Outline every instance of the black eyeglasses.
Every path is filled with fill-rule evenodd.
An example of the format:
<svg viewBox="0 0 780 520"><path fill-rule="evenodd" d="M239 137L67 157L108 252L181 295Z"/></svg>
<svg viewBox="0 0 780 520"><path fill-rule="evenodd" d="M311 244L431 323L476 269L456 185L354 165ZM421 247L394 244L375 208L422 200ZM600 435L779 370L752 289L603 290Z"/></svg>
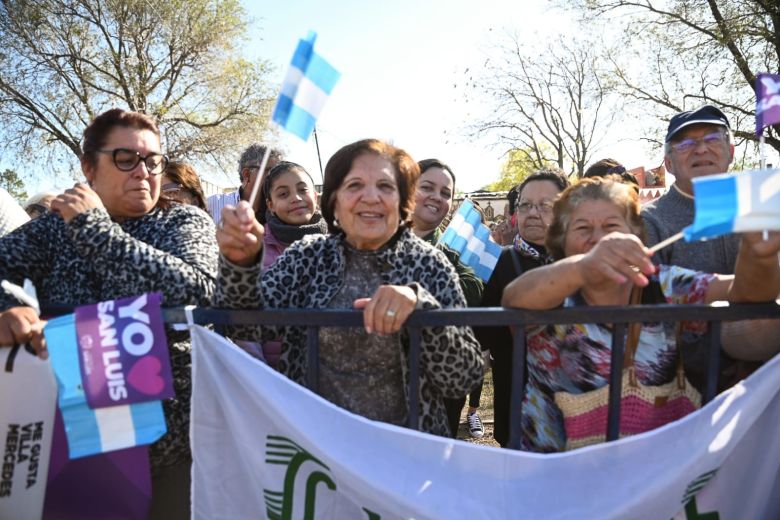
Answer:
<svg viewBox="0 0 780 520"><path fill-rule="evenodd" d="M121 171L130 172L143 160L145 166L150 175L158 175L163 173L167 167L169 160L165 155L154 153L142 157L137 151L123 148L119 148L112 150L95 150L95 152L107 154L111 155L115 166Z"/></svg>

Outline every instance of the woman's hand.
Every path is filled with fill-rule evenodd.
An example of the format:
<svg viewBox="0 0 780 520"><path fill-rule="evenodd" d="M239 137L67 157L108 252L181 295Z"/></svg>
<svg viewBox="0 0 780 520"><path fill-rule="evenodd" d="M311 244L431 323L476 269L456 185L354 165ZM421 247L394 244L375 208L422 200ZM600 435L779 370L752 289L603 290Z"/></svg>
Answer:
<svg viewBox="0 0 780 520"><path fill-rule="evenodd" d="M95 208L103 208L104 206L98 194L87 184L77 183L74 187L67 190L54 198L51 204L51 210L61 215L64 221L68 223L76 216L89 210Z"/></svg>
<svg viewBox="0 0 780 520"><path fill-rule="evenodd" d="M216 236L221 254L230 261L240 266L247 267L254 265L257 261L258 255L262 248L264 233L264 227L256 220L254 212L246 201L240 201L236 207L227 206L222 209L222 216L218 226Z"/></svg>
<svg viewBox="0 0 780 520"><path fill-rule="evenodd" d="M364 325L367 333L391 334L399 331L416 306L417 298L416 292L412 288L405 286L381 285L370 298L361 298L354 301L354 308L364 310Z"/></svg>
<svg viewBox="0 0 780 520"><path fill-rule="evenodd" d="M0 313L0 346L12 346L18 344L30 343L38 355L42 359L48 359L48 354L43 333L43 328L46 322L41 320L35 311L29 307L15 307Z"/></svg>
<svg viewBox="0 0 780 520"><path fill-rule="evenodd" d="M649 251L642 243L639 238L632 234L613 232L600 239L593 248L582 256L578 263L580 274L584 285L597 286L609 283L623 284L629 281L636 285L643 287L648 284L647 276L655 273L655 268L650 259Z"/></svg>

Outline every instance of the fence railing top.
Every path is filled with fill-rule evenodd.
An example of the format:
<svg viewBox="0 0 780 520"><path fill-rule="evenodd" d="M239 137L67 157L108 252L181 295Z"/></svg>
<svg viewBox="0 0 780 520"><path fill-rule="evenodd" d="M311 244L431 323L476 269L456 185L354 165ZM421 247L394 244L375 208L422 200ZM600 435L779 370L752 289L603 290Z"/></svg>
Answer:
<svg viewBox="0 0 780 520"><path fill-rule="evenodd" d="M614 323L678 321L729 321L753 319L780 319L780 300L768 303L750 303L730 304L722 301L711 305L696 304L684 305L661 304L657 305L598 306L571 307L540 311L536 310L510 309L499 307L426 310L415 311L408 319L406 325L411 327L452 325L461 323L476 326L499 326L529 324ZM262 325L317 326L363 326L362 310L298 309L272 310L268 309L246 309L236 310L199 307L192 310L194 322L199 324L242 325L254 324ZM163 309L164 320L169 323L187 323L184 307L173 307ZM57 315L72 312L74 306L44 305L43 315Z"/></svg>
<svg viewBox="0 0 780 520"><path fill-rule="evenodd" d="M756 304L676 305L655 305L576 307L539 311L516 309L506 309L501 307L415 311L407 321L406 326L440 326L462 323L474 326L498 326L528 324L613 323L678 321L724 321L780 318L780 304L775 302ZM243 324L309 326L363 326L362 311L352 310L323 310L301 309L275 310L232 310L209 308L198 308L193 311L193 317L196 323L209 323L226 325ZM180 308L165 309L165 320L169 322L186 322L184 310Z"/></svg>

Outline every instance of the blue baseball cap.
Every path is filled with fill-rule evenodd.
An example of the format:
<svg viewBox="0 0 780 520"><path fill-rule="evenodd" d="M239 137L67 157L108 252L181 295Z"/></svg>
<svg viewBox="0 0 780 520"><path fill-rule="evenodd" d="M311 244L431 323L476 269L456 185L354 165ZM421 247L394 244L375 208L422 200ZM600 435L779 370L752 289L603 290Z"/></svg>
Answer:
<svg viewBox="0 0 780 520"><path fill-rule="evenodd" d="M709 124L723 126L730 129L730 125L728 119L722 111L713 105L705 105L697 109L678 113L671 118L666 135L665 142L669 142L674 136L678 132L685 127L695 124Z"/></svg>

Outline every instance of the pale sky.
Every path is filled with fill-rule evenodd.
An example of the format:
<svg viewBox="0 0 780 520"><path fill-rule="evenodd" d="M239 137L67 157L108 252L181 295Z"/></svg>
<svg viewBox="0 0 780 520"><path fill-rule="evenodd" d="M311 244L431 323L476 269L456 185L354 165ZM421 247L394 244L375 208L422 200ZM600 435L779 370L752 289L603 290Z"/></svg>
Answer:
<svg viewBox="0 0 780 520"><path fill-rule="evenodd" d="M265 58L277 67L272 83L281 83L298 40L312 30L318 33L315 49L343 74L317 123L323 167L331 155L343 145L368 137L388 140L405 149L417 160L435 157L450 165L456 174L458 191L472 191L498 179L508 146L496 145L492 139L474 140L464 136L464 127L486 113L489 107L464 95L465 74L479 74L501 35L516 33L530 46L552 41L560 31L577 32L561 11L545 11L550 3L545 0L484 0L478 3L464 0L397 0L393 2L290 0L279 2L244 0L244 4L254 20L254 33L244 47L245 56ZM638 141L639 133L627 128L640 122L619 121L612 132L593 153L593 160L612 156L629 168L640 166L654 167L661 163L660 153L651 151ZM316 180L320 179L314 139L307 142L281 132L281 144L288 152L287 158L305 166ZM67 186L49 176L40 176L36 179L25 179L30 194L42 189L63 189ZM235 186L238 174L232 168L225 172L201 170L205 178L223 186Z"/></svg>
<svg viewBox="0 0 780 520"><path fill-rule="evenodd" d="M312 30L318 33L315 49L343 74L318 121L318 132L323 163L341 146L363 138L372 137L388 140L405 149L417 160L435 157L449 164L457 175L457 190L471 191L498 179L506 146L491 146L492 140L474 141L463 136L463 127L485 112L486 107L465 99L462 88L465 70L479 71L490 53L491 41L508 31L517 31L530 42L554 38L556 29L569 26L560 12L544 12L548 2L541 0L486 0L479 2L456 0L373 2L350 0L330 2L299 0L272 3L246 0L245 5L257 21L258 35L247 45L247 53L268 59L279 68L274 81L281 82L298 40ZM647 153L638 143L619 142L604 142L595 158L614 156L628 167L660 165L660 155ZM289 151L288 158L302 164L319 180L319 173L313 136L307 144L296 137L284 135L282 145ZM223 175L214 181L225 183Z"/></svg>

